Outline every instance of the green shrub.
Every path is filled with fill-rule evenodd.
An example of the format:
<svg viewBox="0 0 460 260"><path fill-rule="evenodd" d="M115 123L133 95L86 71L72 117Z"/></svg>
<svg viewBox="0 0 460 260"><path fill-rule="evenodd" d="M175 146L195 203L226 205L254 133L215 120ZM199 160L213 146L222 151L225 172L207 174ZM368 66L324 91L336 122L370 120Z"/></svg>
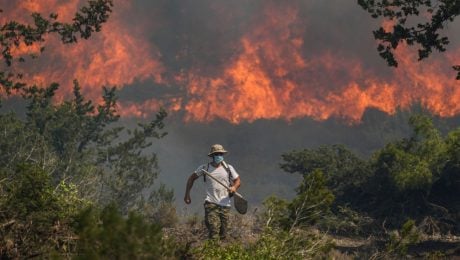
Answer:
<svg viewBox="0 0 460 260"><path fill-rule="evenodd" d="M363 235L368 235L374 231L376 231L374 220L368 216L364 213L355 211L347 206L337 206L333 213L325 217L318 221L318 225L321 230L328 230L333 233L348 236L352 235L356 236Z"/></svg>
<svg viewBox="0 0 460 260"><path fill-rule="evenodd" d="M57 188L53 187L51 177L40 167L30 164L19 164L14 174L0 173L0 177L3 181L0 185L1 196L0 205L0 222L3 226L0 230L0 248L4 248L1 253L0 258L25 258L33 256L43 257L53 253L60 254L68 254L74 246L73 232L69 225L74 220L79 208L87 202L78 198L77 191L73 185L62 182Z"/></svg>
<svg viewBox="0 0 460 260"><path fill-rule="evenodd" d="M323 217L329 213L331 205L335 198L332 192L326 187L326 179L321 170L317 169L312 172L312 173L305 175L302 183L297 189L297 195L291 202L272 196L268 198L264 201L265 210L262 216L262 220L267 227L281 228L286 230L290 230L303 225L309 225L313 224L319 219Z"/></svg>
<svg viewBox="0 0 460 260"><path fill-rule="evenodd" d="M262 222L265 227L287 227L289 223L289 211L288 207L289 203L288 201L277 197L272 195L266 199L263 203L265 209L261 217Z"/></svg>
<svg viewBox="0 0 460 260"><path fill-rule="evenodd" d="M327 252L332 248L332 243L323 236L300 230L297 232L290 232L268 228L267 227L256 242L249 244L245 244L241 242L237 242L225 245L215 241L207 241L201 246L194 249L192 253L194 258L199 259L269 259L306 259L322 255Z"/></svg>
<svg viewBox="0 0 460 260"><path fill-rule="evenodd" d="M319 219L325 216L330 210L330 208L335 198L332 192L326 185L326 178L321 170L318 169L309 174L304 175L304 179L301 185L297 189L298 195L289 203L288 207L290 211L290 228L306 224L314 224Z"/></svg>
<svg viewBox="0 0 460 260"><path fill-rule="evenodd" d="M78 258L83 259L157 259L172 256L172 246L169 241L163 240L161 226L154 223L149 223L141 216L131 212L125 219L114 204L110 204L102 210L91 207L83 211L78 219L76 229L79 236L78 247Z"/></svg>
<svg viewBox="0 0 460 260"><path fill-rule="evenodd" d="M418 231L414 220L410 219L405 222L399 232L394 232L391 234L389 243L387 245L387 249L388 253L392 254L396 254L400 256L406 256L407 252L409 246L419 242L420 238L420 232Z"/></svg>

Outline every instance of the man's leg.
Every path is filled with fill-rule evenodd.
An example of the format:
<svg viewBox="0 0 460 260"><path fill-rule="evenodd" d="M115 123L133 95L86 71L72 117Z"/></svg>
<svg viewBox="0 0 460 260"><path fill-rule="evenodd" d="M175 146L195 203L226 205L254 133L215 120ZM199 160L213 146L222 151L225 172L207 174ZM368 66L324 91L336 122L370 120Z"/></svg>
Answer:
<svg viewBox="0 0 460 260"><path fill-rule="evenodd" d="M213 203L205 202L204 206L205 210L205 223L209 233L209 239L216 239L217 237L217 232L219 224L219 216L218 211L219 213L219 206Z"/></svg>
<svg viewBox="0 0 460 260"><path fill-rule="evenodd" d="M220 223L220 230L219 235L222 240L226 239L227 235L229 218L230 211L230 207L220 207L219 213Z"/></svg>

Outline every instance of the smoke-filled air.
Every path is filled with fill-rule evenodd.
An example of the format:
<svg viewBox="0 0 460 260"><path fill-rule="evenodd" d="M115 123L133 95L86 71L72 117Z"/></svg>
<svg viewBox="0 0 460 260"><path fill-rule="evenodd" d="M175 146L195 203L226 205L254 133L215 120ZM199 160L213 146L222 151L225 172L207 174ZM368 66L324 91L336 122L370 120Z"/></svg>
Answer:
<svg viewBox="0 0 460 260"><path fill-rule="evenodd" d="M62 85L57 99L70 94L73 79L79 80L84 93L97 100L101 86L115 86L129 93L120 100L119 111L123 116L147 117L163 106L171 113L182 113L184 121L209 122L219 118L235 124L263 119L282 119L287 121L306 117L318 120L337 118L350 122L359 122L367 108L373 108L393 115L399 108L406 109L419 102L436 116L451 117L460 114L460 90L451 67L460 57L460 48L455 24L446 29L453 36L449 51L432 57L426 62L417 62L416 50L400 45L395 54L400 63L397 69L386 67L375 50L376 44L372 38L372 31L378 26L391 27L391 22L372 20L357 4L340 1L290 1L286 2L268 1L145 1L117 1L112 15L102 31L91 40L83 40L72 46L61 45L53 36L47 44L44 57L20 66L26 78L32 82L43 85L56 81ZM2 21L14 18L20 21L30 21L29 12L39 12L45 14L56 12L63 21L70 21L75 10L86 1L9 1L4 3ZM39 52L41 44L22 46L13 51L17 54Z"/></svg>
<svg viewBox="0 0 460 260"><path fill-rule="evenodd" d="M0 216L0 259L50 258L67 259L352 259L455 259L460 256L460 8L460 1L438 0L283 0L148 0L0 0Z"/></svg>

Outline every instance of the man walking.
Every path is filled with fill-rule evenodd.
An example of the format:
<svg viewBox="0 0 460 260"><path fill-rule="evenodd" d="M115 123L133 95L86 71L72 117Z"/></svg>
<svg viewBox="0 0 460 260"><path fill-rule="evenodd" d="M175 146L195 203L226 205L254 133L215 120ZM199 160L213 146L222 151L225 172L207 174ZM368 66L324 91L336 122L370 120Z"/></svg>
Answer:
<svg viewBox="0 0 460 260"><path fill-rule="evenodd" d="M209 174L230 188L228 189L211 178L206 178L206 174L203 174L203 180L205 181L206 193L206 197L204 202L205 216L205 223L208 230L210 239L217 239L217 235L219 235L220 239L225 239L227 233L229 213L231 205L231 196L240 186L240 178L234 167L228 164L224 160L224 156L227 152L220 143L212 145L208 156L212 158L212 161L199 167L188 179L185 194L184 201L187 205L191 203L190 191L194 182L203 173L202 170L209 172Z"/></svg>

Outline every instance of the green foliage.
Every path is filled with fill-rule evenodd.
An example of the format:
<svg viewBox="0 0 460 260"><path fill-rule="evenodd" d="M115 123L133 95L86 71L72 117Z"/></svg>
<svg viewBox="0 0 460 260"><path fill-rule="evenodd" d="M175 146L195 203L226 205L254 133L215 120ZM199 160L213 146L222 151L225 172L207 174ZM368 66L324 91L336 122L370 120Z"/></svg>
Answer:
<svg viewBox="0 0 460 260"><path fill-rule="evenodd" d="M198 259L252 259L248 249L244 247L241 243L231 243L230 245L224 246L220 245L217 241L209 240L204 243L201 247L196 248L195 247L191 253Z"/></svg>
<svg viewBox="0 0 460 260"><path fill-rule="evenodd" d="M333 233L345 236L368 236L374 232L376 228L374 224L374 220L365 213L356 211L349 207L345 205L345 206L338 205L332 214L327 215L319 220L317 226L322 230L329 230Z"/></svg>
<svg viewBox="0 0 460 260"><path fill-rule="evenodd" d="M431 186L439 177L441 169L444 167L444 162L443 157L445 153L445 144L438 131L434 126L432 120L426 116L420 115L416 115L411 117L409 122L414 132L413 136L408 140L390 143L384 148L376 153L373 164L377 174L381 174L390 176L392 184L400 191L419 190L427 194Z"/></svg>
<svg viewBox="0 0 460 260"><path fill-rule="evenodd" d="M277 259L306 259L321 255L329 251L332 245L331 242L322 236L304 231L300 232L288 232L267 228L254 243L248 244L241 242L235 242L227 245L223 245L215 241L207 241L200 247L194 249L192 253L195 258L200 259Z"/></svg>
<svg viewBox="0 0 460 260"><path fill-rule="evenodd" d="M454 213L457 212L457 222L460 221L460 204L460 132L460 128L450 132L445 139L445 152L441 158L444 163L439 175L439 179L433 184L433 188L430 194L430 200L445 207Z"/></svg>
<svg viewBox="0 0 460 260"><path fill-rule="evenodd" d="M445 252L439 251L433 251L435 252L430 252L425 258L425 259L432 260L444 259L448 259L448 258Z"/></svg>
<svg viewBox="0 0 460 260"><path fill-rule="evenodd" d="M429 168L429 164L418 156L405 151L396 145L390 144L379 152L375 165L379 174L390 175L391 183L400 191L415 190L419 190L427 192L431 186L432 182L432 174Z"/></svg>
<svg viewBox="0 0 460 260"><path fill-rule="evenodd" d="M138 124L139 128L126 131L128 137L120 141L118 138L119 133L124 129L120 127L106 134L110 136L103 143L99 142L97 149L98 156L97 160L98 164L107 169L110 174L105 176L103 180L106 184L101 192L102 199L108 201L115 200L125 213L130 209L138 209L146 199L155 204L154 199L160 197L164 198L160 201L166 201L173 202L173 192L164 189L157 193L153 190L146 196L140 196L145 190L153 185L158 173L157 157L154 153L148 154L144 154L145 149L152 145L152 139L158 139L163 137L167 134L161 130L165 127L163 121L166 118L167 114L164 110L160 110L155 119L148 124Z"/></svg>
<svg viewBox="0 0 460 260"><path fill-rule="evenodd" d="M315 170L312 174L304 175L304 180L297 189L297 195L291 202L272 196L268 198L264 201L265 210L262 215L262 220L265 224L266 227L274 228L276 229L280 228L284 230L290 230L307 225L313 225L319 218L323 217L329 213L331 205L334 200L334 196L325 184L325 178L323 173L319 170Z"/></svg>
<svg viewBox="0 0 460 260"><path fill-rule="evenodd" d="M385 0L358 0L358 4L365 10L369 12L373 18L383 17L393 22L394 24L391 30L387 31L382 27L374 31L374 38L380 41L377 49L381 57L385 59L389 66L397 66L398 63L394 56L394 50L396 50L400 43L404 43L410 46L417 44L419 47L418 52L419 60L425 59L435 50L443 53L449 43L449 39L445 36L441 36L440 32L460 14L460 1L414 0L389 1ZM458 72L457 79L460 79L460 65L452 67ZM417 24L413 27L411 24Z"/></svg>
<svg viewBox="0 0 460 260"><path fill-rule="evenodd" d="M43 171L37 167L30 165L19 165L15 173L16 178L9 182L8 182L5 191L7 198L4 206L11 211L14 207L15 217L24 218L34 213L41 214L46 214L48 210L52 211L56 210L57 203L56 199L53 195L53 190L49 176ZM53 221L53 218L48 220Z"/></svg>
<svg viewBox="0 0 460 260"><path fill-rule="evenodd" d="M52 99L59 86L56 84L52 84L47 88L39 88L35 86L24 89L24 97L29 103L27 107L27 122L28 126L45 136L48 142L53 145L54 150L61 156L71 156L72 153L82 152L92 142L98 142L102 141L104 132L104 127L117 121L119 117L116 112L115 107L116 99L114 87L111 89L103 88L103 97L104 102L96 107L90 101L86 101L80 92L80 87L77 81L74 81L74 99L65 101L58 105L53 105Z"/></svg>
<svg viewBox="0 0 460 260"><path fill-rule="evenodd" d="M0 238L0 248L3 248L1 258L24 258L34 256L47 255L53 252L69 253L69 245L73 244L72 237L73 231L68 227L82 206L89 205L87 201L83 200L77 196L74 187L63 182L55 189L49 175L43 169L31 164L19 164L13 176L0 171L0 199Z"/></svg>
<svg viewBox="0 0 460 260"><path fill-rule="evenodd" d="M344 197L351 197L351 194L359 194L363 184L366 180L370 173L369 165L366 161L361 159L342 145L334 145L330 146L321 146L316 149L305 149L301 151L295 151L288 153L282 155L283 161L281 168L290 173L298 173L305 176L319 169L323 172L327 179L327 186L332 190L339 201Z"/></svg>
<svg viewBox="0 0 460 260"><path fill-rule="evenodd" d="M450 132L447 137L443 137L438 129L434 127L433 120L425 115L414 115L408 120L413 132L409 138L391 142L381 149L376 151L370 159L364 160L359 158L344 147L339 145L329 146L322 146L316 149L305 149L301 151L294 151L283 155L284 162L280 166L287 172L301 174L304 178L303 182L297 191L297 197L291 202L287 202L287 210L282 202L278 208L273 206L277 200L269 201L269 209L279 211L278 215L271 213L272 218L271 222L286 226L295 222L296 215L311 219L305 223L314 223L315 219L308 216L317 214L322 216L320 226L340 230L353 226L353 221L340 222L336 217L342 214L340 208L349 207L358 214L368 215L382 220L386 219L390 226L400 225L402 221L408 218L421 219L425 216L442 216L449 219L459 211L458 203L460 178L458 174L460 167L460 133L458 129ZM336 216L326 214L328 206L333 199L329 196L326 188L330 189L336 198L332 210ZM311 178L315 178L315 171L323 171L326 181L321 180L321 174L317 173L317 185L307 186ZM323 208L317 206L318 213L311 209L312 205L316 205L322 198L325 202ZM302 207L304 199L309 199L308 206ZM289 218L278 217L286 214L286 209L289 213ZM311 187L314 192L309 194L307 187ZM308 209L306 211L298 210L302 208ZM452 224L447 224L452 228Z"/></svg>
<svg viewBox="0 0 460 260"><path fill-rule="evenodd" d="M439 130L434 127L432 119L425 115L415 115L410 118L409 122L412 127L414 131L414 135L411 140L411 152L415 154L427 162L430 166L431 171L435 174L435 177L438 177L440 170L444 167L445 159L444 159L446 147L445 142L441 136Z"/></svg>
<svg viewBox="0 0 460 260"><path fill-rule="evenodd" d="M332 192L326 187L326 179L321 170L317 169L310 174L304 175L304 179L301 185L297 189L297 195L288 206L289 210L290 210L291 228L304 224L312 224L329 212L331 206L335 198Z"/></svg>
<svg viewBox="0 0 460 260"><path fill-rule="evenodd" d="M25 163L35 163L40 167L47 171L53 171L49 164L57 160L56 156L51 151L51 149L43 136L27 127L25 123L12 113L7 113L9 114L0 115L0 127L1 131L0 146L1 151L0 156L0 167L8 177L14 176L14 173L18 164Z"/></svg>
<svg viewBox="0 0 460 260"><path fill-rule="evenodd" d="M162 138L165 134L163 120L166 116L165 111L160 111L156 118L149 124L139 124L139 128L124 134L122 127L110 128L110 124L116 122L118 118L115 108L116 100L114 89L104 89L104 103L95 107L81 96L77 82L75 82L74 99L60 104L54 104L50 101L58 87L54 84L44 89L33 87L24 89L25 97L29 102L24 120L13 114L0 115L1 129L0 147L3 151L0 156L1 186L1 208L7 211L0 218L0 225L6 224L6 228L1 230L5 238L2 242L6 256L23 258L28 256L58 254L72 254L76 249L75 236L70 224L74 222L75 215L91 202L103 205L113 200L125 214L134 209L145 214L154 221L166 225L175 224L175 210L172 204L174 199L173 191L160 184L158 189L152 188L157 175L157 159L155 154L147 154L143 151L152 144L151 139ZM140 225L138 218L132 216L133 225Z"/></svg>
<svg viewBox="0 0 460 260"><path fill-rule="evenodd" d="M403 225L400 231L396 231L391 234L389 243L387 245L387 253L392 254L396 254L400 256L406 256L407 252L409 246L419 242L420 240L420 232L418 231L414 220L408 219Z"/></svg>
<svg viewBox="0 0 460 260"><path fill-rule="evenodd" d="M413 134L411 138L393 142L388 144L382 149L376 152L371 162L374 170L374 175L368 180L368 194L374 198L370 206L383 211L386 207L386 212L397 211L400 217L407 216L413 217L421 213L428 211L429 207L428 199L433 191L433 185L438 184L440 179L444 179L446 173L445 168L447 161L446 155L447 147L446 142L441 136L438 130L434 127L431 119L423 115L415 115L410 118L409 122L413 130ZM404 212L409 215L400 215ZM380 204L382 207L375 207Z"/></svg>
<svg viewBox="0 0 460 260"><path fill-rule="evenodd" d="M78 82L74 82L74 97L57 104L52 100L60 85L54 83L47 87L29 86L15 81L23 76L7 71L0 71L0 92L10 95L13 90L22 96L27 103L25 116L21 117L13 113L0 115L0 223L0 258L58 257L70 258L75 251L98 258L111 258L111 255L131 256L139 258L154 258L164 253L167 245L161 238L160 226L146 223L143 218L131 212L126 219L111 206L102 211L88 210L76 219L81 210L91 204L104 205L112 201L119 207L124 215L134 209L144 213L155 222L164 217L169 219L160 224L174 224L175 211L172 205L174 193L163 185L157 185L158 189L153 187L158 174L156 154L145 152L154 139L165 137L164 127L165 111L161 109L155 119L148 123L140 123L136 129L130 130L113 126L119 118L116 109L115 88L103 88L102 102L96 105L82 96ZM32 14L34 25L21 24L15 21L6 22L0 30L0 43L2 47L2 56L9 70L16 59L23 62L25 57L13 57L11 50L21 44L30 45L44 44L48 34L59 34L63 43L75 43L79 37L86 40L105 23L113 5L112 0L91 0L77 12L71 24L62 23L57 20L57 14L53 14L47 19L36 13ZM77 236L71 226L77 226L81 239ZM119 250L110 251L113 245L117 246ZM89 222L90 218L98 222Z"/></svg>
<svg viewBox="0 0 460 260"><path fill-rule="evenodd" d="M401 201L408 199L407 195L412 194L413 198L406 202L411 203L416 197L420 197L418 203L422 202L430 195L433 186L446 175L446 167L449 163L448 153L449 149L449 137L443 138L440 133L434 126L432 120L428 117L424 115L416 115L411 117L409 122L413 130L413 134L409 139L405 139L387 144L384 148L376 152L371 160L374 174L368 181L369 189L370 193L380 197Z"/></svg>
<svg viewBox="0 0 460 260"><path fill-rule="evenodd" d="M447 160L446 166L447 170L452 172L457 171L455 172L460 172L460 129L455 130L449 133L446 139L446 157L447 155L446 162Z"/></svg>
<svg viewBox="0 0 460 260"><path fill-rule="evenodd" d="M358 164L364 163L363 161L342 145L332 145L330 146L321 146L316 149L305 149L301 151L295 151L281 155L284 161L280 167L287 172L292 173L308 174L319 168L328 175L338 175L344 172L352 174Z"/></svg>
<svg viewBox="0 0 460 260"><path fill-rule="evenodd" d="M78 219L76 229L79 236L78 245L78 258L83 259L157 259L168 256L172 256L171 248L167 241L163 240L161 228L159 225L147 222L141 215L131 212L126 218L121 215L116 205L111 204L100 210L91 207L83 211Z"/></svg>
<svg viewBox="0 0 460 260"><path fill-rule="evenodd" d="M174 203L174 192L172 189L168 189L164 184L161 184L159 188L151 193L149 199L141 204L141 208L143 209L145 215L151 218L152 222L159 223L163 227L171 227L178 223L178 218L176 210Z"/></svg>
<svg viewBox="0 0 460 260"><path fill-rule="evenodd" d="M78 184L86 197L104 204L113 201L117 202L125 214L131 209L140 209L142 205L153 203L159 205L166 202L171 204L174 199L172 191L160 186L161 192L151 189L158 174L157 155L145 153L146 148L152 145L152 139L157 139L165 136L163 119L167 116L165 110L160 110L155 119L147 124L141 122L135 130L127 130L122 127L111 127L119 118L115 109L116 103L115 89L103 89L103 103L96 106L82 96L78 82L74 82L74 99L65 101L60 104L54 104L51 100L58 88L58 84L53 84L47 88L29 87L24 89L24 97L29 103L27 107L26 117L24 121L20 120L12 114L8 115L0 115L0 121L4 122L5 137L12 138L0 140L0 146L4 147L7 152L4 157L0 157L1 166L6 166L10 164L12 159L38 164L50 172L56 185L63 179L70 183Z"/></svg>
<svg viewBox="0 0 460 260"><path fill-rule="evenodd" d="M82 198L78 189L78 185L71 183L66 183L63 179L59 184L59 185L55 187L53 192L55 197L58 202L66 210L58 212L60 218L64 219L70 216L75 216L80 213L81 209L89 206L92 204L89 200Z"/></svg>
<svg viewBox="0 0 460 260"><path fill-rule="evenodd" d="M272 228L281 227L287 227L289 223L289 211L288 207L289 203L287 200L281 199L277 197L272 195L265 200L263 204L265 210L262 215L262 219L265 227L274 227Z"/></svg>

